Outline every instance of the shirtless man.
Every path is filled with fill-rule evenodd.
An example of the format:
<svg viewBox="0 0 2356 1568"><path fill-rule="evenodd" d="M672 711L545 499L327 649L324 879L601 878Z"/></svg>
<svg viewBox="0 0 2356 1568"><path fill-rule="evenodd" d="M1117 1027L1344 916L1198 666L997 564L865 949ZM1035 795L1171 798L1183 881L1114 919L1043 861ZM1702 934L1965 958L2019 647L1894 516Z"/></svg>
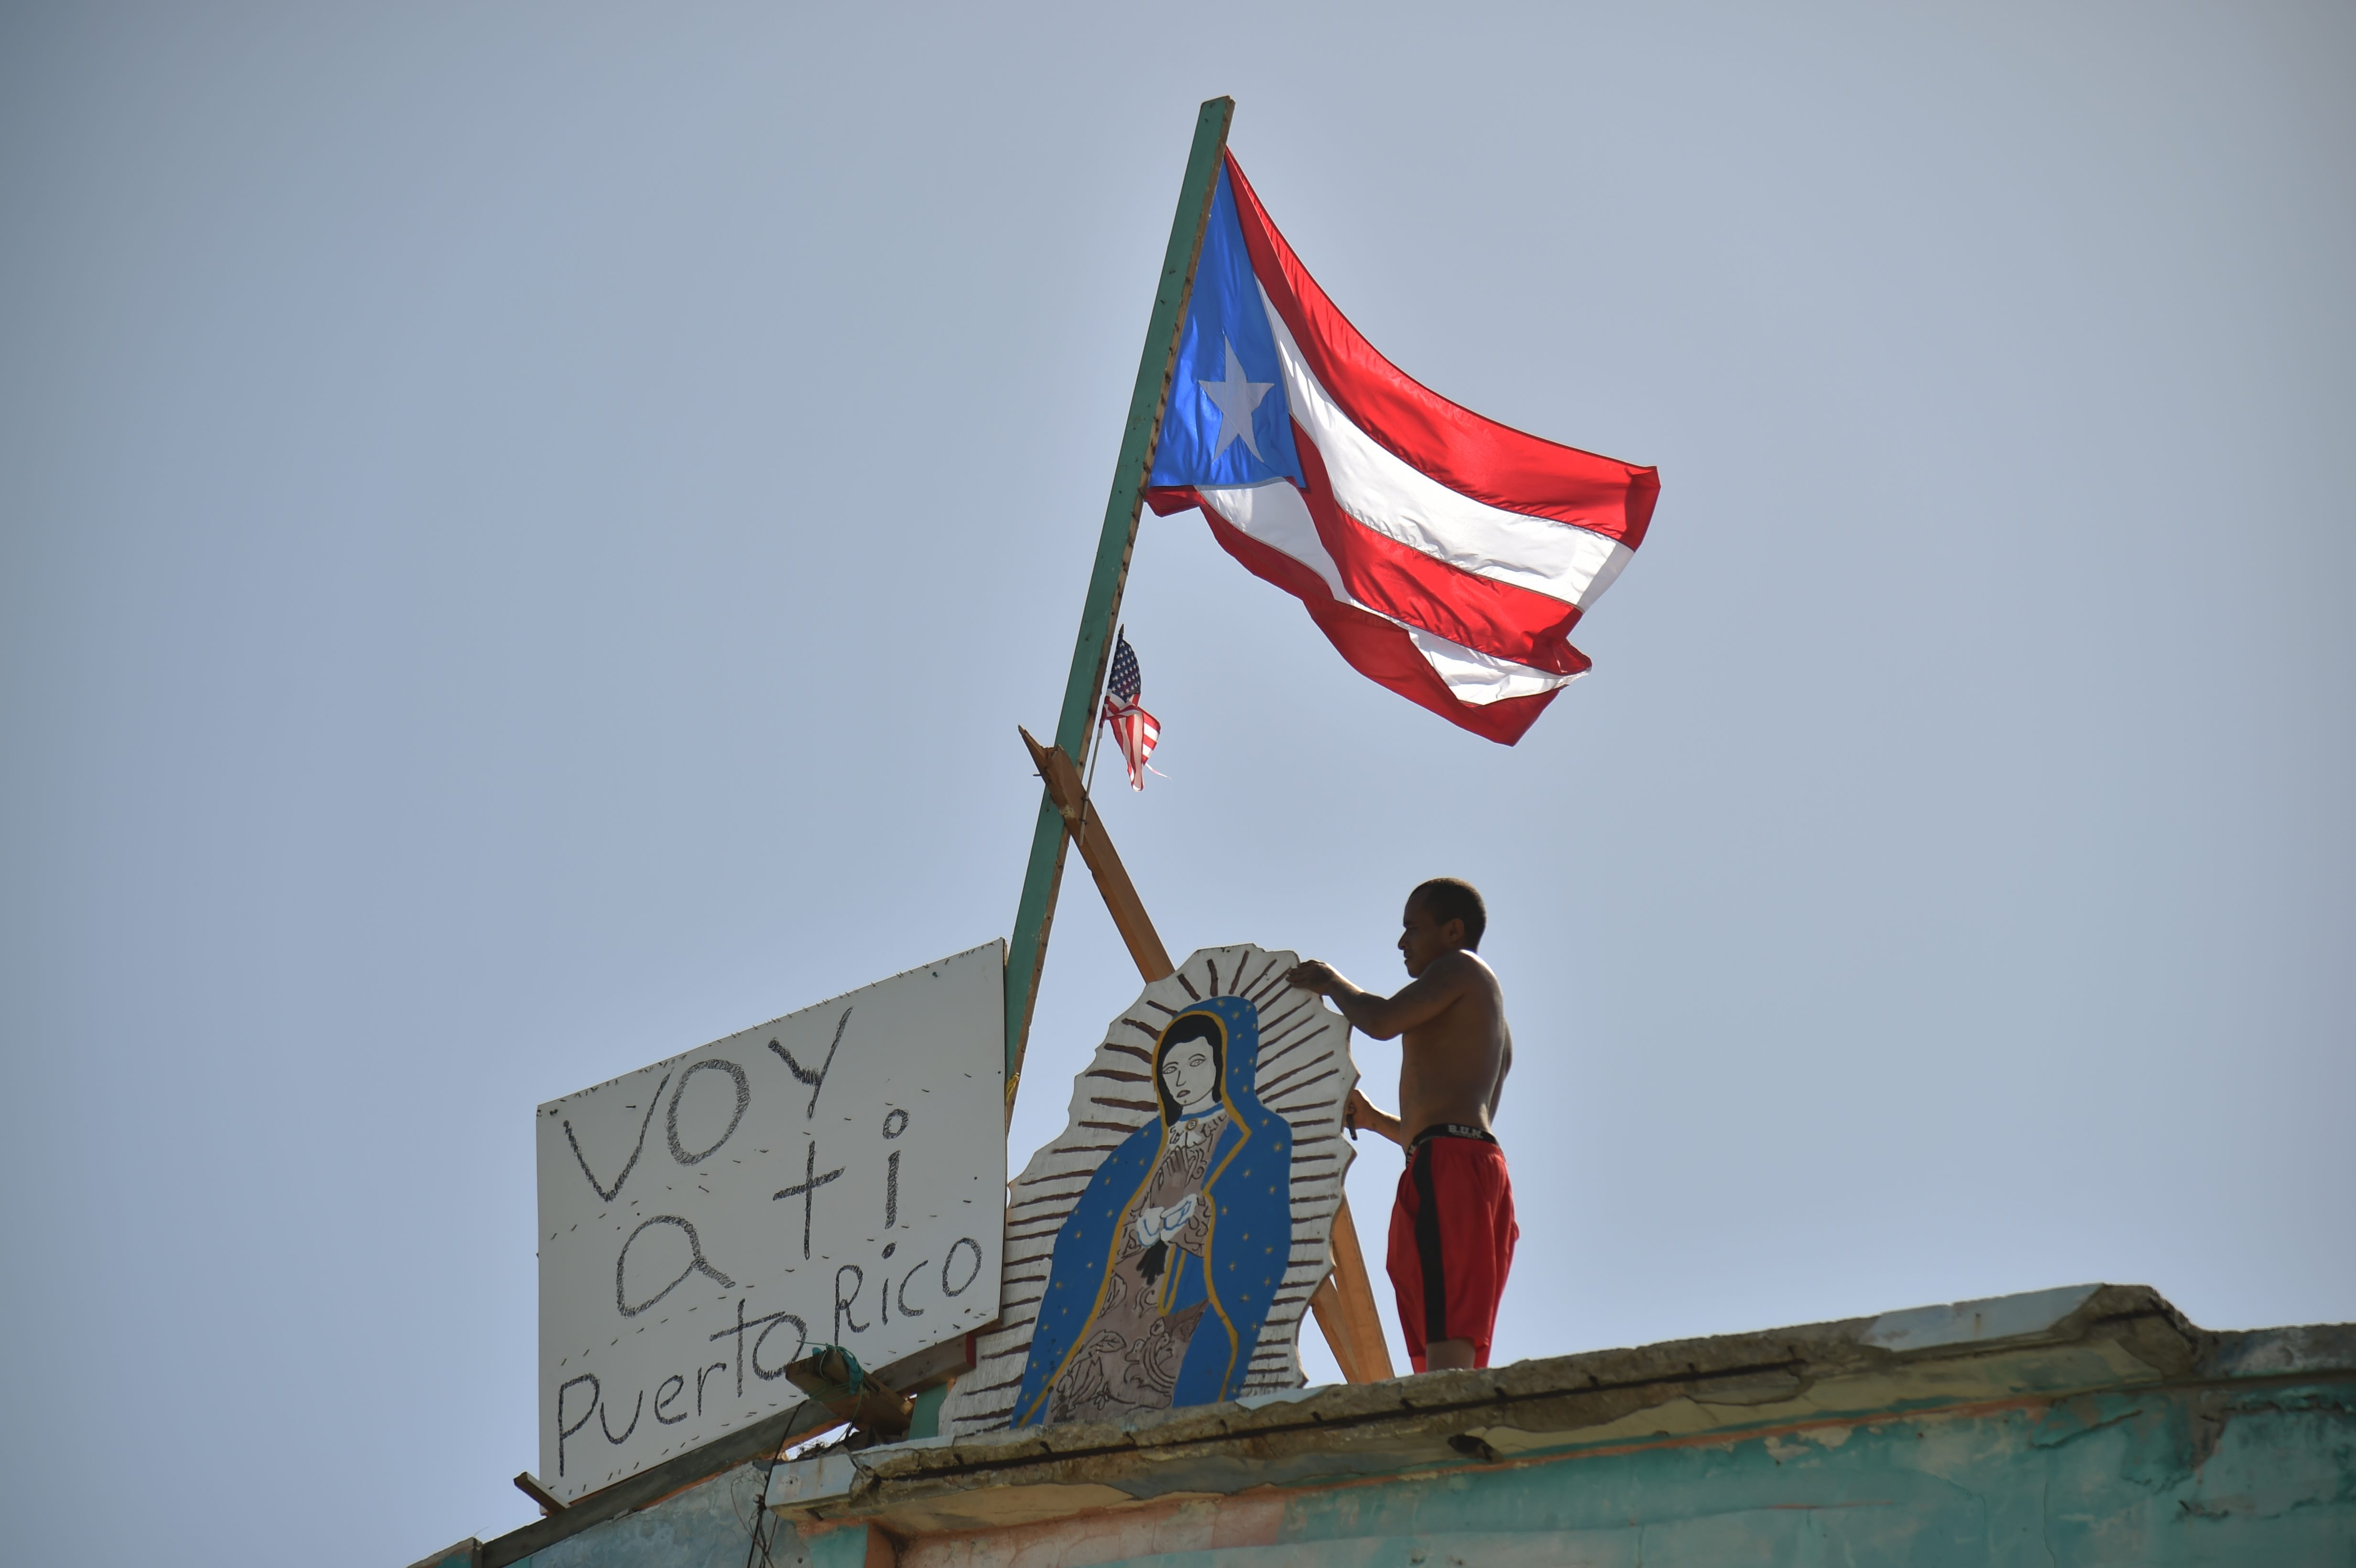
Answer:
<svg viewBox="0 0 2356 1568"><path fill-rule="evenodd" d="M1291 985L1332 997L1353 1028L1378 1040L1403 1035L1399 1115L1387 1115L1354 1089L1344 1115L1351 1128L1368 1127L1408 1151L1389 1228L1387 1264L1411 1360L1416 1371L1486 1367L1495 1314L1518 1235L1507 1168L1490 1125L1513 1056L1498 978L1475 952L1485 928L1485 908L1477 890L1457 879L1434 879L1416 887L1406 904L1398 945L1411 983L1388 998L1360 989L1323 962L1303 962L1287 976Z"/></svg>

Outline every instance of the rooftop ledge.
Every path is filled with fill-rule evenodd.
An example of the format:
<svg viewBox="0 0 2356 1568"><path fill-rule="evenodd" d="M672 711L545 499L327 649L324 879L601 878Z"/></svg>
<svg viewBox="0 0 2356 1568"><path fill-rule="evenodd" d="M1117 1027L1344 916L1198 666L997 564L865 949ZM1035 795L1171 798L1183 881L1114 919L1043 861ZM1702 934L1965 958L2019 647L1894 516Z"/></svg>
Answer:
<svg viewBox="0 0 2356 1568"><path fill-rule="evenodd" d="M2214 1333L2192 1326L2153 1289L2139 1285L2079 1285L1814 1325L1534 1360L1481 1371L1430 1373L1372 1384L1323 1386L1103 1423L916 1441L851 1452L834 1447L770 1465L779 1447L836 1424L825 1407L809 1402L670 1459L491 1541L467 1541L423 1561L417 1568L509 1568L571 1538L750 1466L767 1467L766 1504L812 1536L865 1520L904 1537L1020 1525L1106 1509L1224 1497L1261 1488L1298 1488L1809 1433L1826 1447L1846 1442L1848 1431L1923 1416L2041 1408L2042 1444L2087 1428L2088 1395L2159 1385L2238 1389L2356 1379L2356 1324ZM916 1381L962 1348L949 1345L883 1370Z"/></svg>
<svg viewBox="0 0 2356 1568"><path fill-rule="evenodd" d="M857 1451L825 1450L774 1466L767 1505L801 1522L870 1520L910 1534L1010 1526L1133 1502L1353 1480L1357 1477L1859 1425L1935 1410L2053 1403L2074 1394L2147 1384L2241 1381L2356 1371L2356 1325L2218 1334L2197 1328L2149 1287L2087 1285L1793 1328L1535 1360L1479 1371L1427 1373L1373 1384L1331 1385L1106 1422L915 1441Z"/></svg>

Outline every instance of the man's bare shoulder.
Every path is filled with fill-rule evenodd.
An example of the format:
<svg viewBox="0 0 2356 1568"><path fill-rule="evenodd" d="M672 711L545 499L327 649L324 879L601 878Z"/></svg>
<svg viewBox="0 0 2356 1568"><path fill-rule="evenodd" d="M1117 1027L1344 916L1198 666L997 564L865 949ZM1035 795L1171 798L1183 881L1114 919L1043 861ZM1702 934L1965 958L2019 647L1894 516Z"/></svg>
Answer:
<svg viewBox="0 0 2356 1568"><path fill-rule="evenodd" d="M1465 950L1454 950L1440 955L1433 959L1419 978L1440 989L1456 993L1475 992L1494 997L1502 995L1496 975L1477 954Z"/></svg>

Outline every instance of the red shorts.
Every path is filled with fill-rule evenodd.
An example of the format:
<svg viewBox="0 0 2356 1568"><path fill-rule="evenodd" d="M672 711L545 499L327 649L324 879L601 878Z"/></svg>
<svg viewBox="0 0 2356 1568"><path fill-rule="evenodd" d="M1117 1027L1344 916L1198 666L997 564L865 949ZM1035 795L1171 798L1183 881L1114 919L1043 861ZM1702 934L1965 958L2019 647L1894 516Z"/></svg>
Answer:
<svg viewBox="0 0 2356 1568"><path fill-rule="evenodd" d="M1411 1362L1418 1372L1426 1370L1426 1346L1433 1340L1467 1339L1474 1346L1476 1366L1487 1367L1495 1317L1518 1235L1507 1165L1499 1146L1488 1138L1433 1132L1411 1147L1398 1186L1389 1230L1387 1263Z"/></svg>

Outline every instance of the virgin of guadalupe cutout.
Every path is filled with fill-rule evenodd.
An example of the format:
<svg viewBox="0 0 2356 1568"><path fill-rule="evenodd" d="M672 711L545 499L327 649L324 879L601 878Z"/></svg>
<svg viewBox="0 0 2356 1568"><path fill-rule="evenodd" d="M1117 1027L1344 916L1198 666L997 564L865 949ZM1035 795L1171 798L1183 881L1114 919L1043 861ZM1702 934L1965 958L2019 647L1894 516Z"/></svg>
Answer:
<svg viewBox="0 0 2356 1568"><path fill-rule="evenodd" d="M1295 1342L1306 1299L1330 1267L1329 1237L1350 1155L1339 1113L1354 1083L1346 1022L1318 997L1283 984L1295 955L1241 946L1200 950L1116 1020L1076 1085L1067 1130L1034 1156L1009 1195L1001 1327L980 1337L975 1370L959 1380L942 1414L948 1434L1100 1420L1301 1386Z"/></svg>

